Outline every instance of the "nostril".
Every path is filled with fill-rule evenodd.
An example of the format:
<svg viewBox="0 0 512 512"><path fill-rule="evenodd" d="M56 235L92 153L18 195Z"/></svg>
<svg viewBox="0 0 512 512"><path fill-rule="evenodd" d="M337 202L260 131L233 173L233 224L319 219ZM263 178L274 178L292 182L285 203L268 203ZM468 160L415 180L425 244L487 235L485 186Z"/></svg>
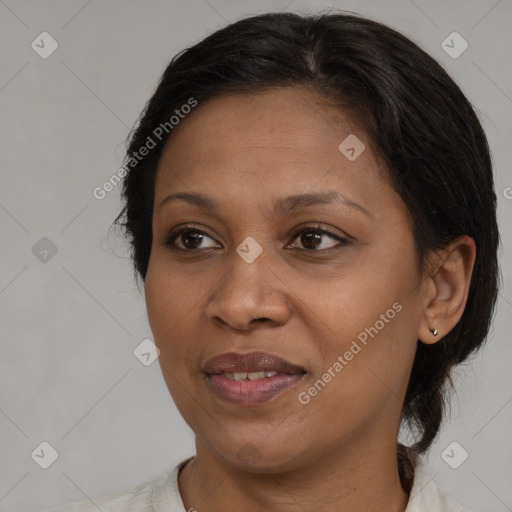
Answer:
<svg viewBox="0 0 512 512"><path fill-rule="evenodd" d="M253 322L264 322L270 320L267 318L263 318L259 317L261 318L256 318L250 321Z"/></svg>

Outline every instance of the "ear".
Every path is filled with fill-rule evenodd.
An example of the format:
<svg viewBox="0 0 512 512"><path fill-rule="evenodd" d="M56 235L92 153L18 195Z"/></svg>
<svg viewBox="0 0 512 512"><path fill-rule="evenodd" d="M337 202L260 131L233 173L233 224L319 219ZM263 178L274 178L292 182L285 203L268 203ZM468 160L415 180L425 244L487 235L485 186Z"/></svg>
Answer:
<svg viewBox="0 0 512 512"><path fill-rule="evenodd" d="M420 323L418 333L418 339L427 344L433 344L450 332L460 319L463 313L467 300L476 253L476 245L473 239L466 235L459 237L436 255L432 270L427 278L423 318ZM437 335L431 332L437 330Z"/></svg>

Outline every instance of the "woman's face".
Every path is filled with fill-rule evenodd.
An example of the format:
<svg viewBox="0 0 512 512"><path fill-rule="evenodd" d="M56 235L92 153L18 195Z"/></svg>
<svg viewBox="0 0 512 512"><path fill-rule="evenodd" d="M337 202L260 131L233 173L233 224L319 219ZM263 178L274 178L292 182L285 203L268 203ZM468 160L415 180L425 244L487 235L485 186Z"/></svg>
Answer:
<svg viewBox="0 0 512 512"><path fill-rule="evenodd" d="M174 130L162 154L156 178L151 255L145 283L148 316L159 354L163 375L177 407L195 434L199 448L235 465L258 471L276 471L313 463L343 450L374 451L387 442L395 446L403 397L408 383L425 301L424 287L417 270L411 220L402 200L384 178L365 133L347 117L322 103L320 98L304 90L285 88L262 94L222 97L197 107ZM204 372L206 361L225 353L247 354L265 351L305 370L292 376L280 372L267 381L233 381L233 367L217 368L219 375L211 376ZM167 197L177 193L208 196L203 203ZM173 237L184 226L191 231ZM305 194L302 200L286 199ZM366 146L363 151L355 136Z"/></svg>

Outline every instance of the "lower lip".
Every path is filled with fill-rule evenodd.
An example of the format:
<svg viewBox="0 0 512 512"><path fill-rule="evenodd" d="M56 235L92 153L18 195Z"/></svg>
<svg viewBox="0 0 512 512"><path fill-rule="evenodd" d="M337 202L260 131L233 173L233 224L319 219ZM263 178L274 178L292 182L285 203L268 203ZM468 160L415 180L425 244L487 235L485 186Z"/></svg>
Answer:
<svg viewBox="0 0 512 512"><path fill-rule="evenodd" d="M270 400L295 386L301 381L305 374L278 374L272 377L255 380L244 380L238 381L227 378L223 375L207 374L209 384L215 393L228 402L244 407L248 407L262 404Z"/></svg>

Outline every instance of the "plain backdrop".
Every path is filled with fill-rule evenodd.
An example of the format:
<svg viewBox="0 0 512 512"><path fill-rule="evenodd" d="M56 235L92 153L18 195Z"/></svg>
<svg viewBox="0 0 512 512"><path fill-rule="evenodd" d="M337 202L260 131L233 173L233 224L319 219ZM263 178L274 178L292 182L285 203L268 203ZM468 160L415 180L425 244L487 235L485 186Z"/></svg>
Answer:
<svg viewBox="0 0 512 512"><path fill-rule="evenodd" d="M92 193L121 167L125 138L173 55L215 30L246 15L275 10L310 12L330 8L349 10L383 22L403 32L438 60L456 81L479 112L493 155L502 241L500 252L503 281L497 312L486 349L456 372L457 393L453 396L451 416L425 462L434 481L472 511L503 512L512 510L511 466L512 378L510 369L512 320L511 265L512 172L511 165L512 87L510 65L512 2L508 0L414 0L311 2L280 0L247 1L221 0L114 1L110 0L0 0L0 90L1 148L0 223L2 252L0 282L1 340L0 371L0 510L35 511L120 490L154 478L194 452L193 434L177 412L163 380L158 362L146 367L134 356L134 350L146 338L152 339L143 298L134 281L131 263L122 239L109 229L120 207L118 186L99 201ZM440 454L455 440L469 454L466 461L453 470ZM460 57L452 58L441 44L455 30L470 45ZM47 469L40 468L41 453L52 455L45 442L51 444L58 457ZM57 44L58 48L47 59L40 56Z"/></svg>

